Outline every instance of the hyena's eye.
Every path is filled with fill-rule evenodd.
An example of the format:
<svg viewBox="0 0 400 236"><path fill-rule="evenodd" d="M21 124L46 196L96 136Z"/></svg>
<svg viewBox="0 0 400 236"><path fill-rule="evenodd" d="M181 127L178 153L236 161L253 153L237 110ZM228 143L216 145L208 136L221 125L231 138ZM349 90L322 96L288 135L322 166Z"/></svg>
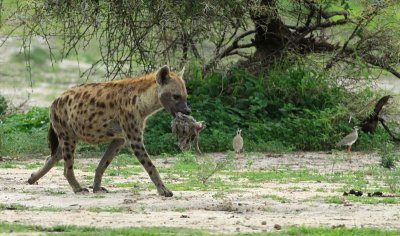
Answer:
<svg viewBox="0 0 400 236"><path fill-rule="evenodd" d="M180 100L182 96L179 94L174 94L173 97L175 100Z"/></svg>

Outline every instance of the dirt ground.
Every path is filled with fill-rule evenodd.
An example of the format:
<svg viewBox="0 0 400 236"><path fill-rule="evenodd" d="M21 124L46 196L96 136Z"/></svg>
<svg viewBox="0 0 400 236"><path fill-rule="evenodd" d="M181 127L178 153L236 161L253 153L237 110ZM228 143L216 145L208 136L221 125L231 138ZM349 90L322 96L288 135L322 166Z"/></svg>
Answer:
<svg viewBox="0 0 400 236"><path fill-rule="evenodd" d="M106 227L143 227L148 226L183 227L209 230L213 232L250 232L273 231L275 223L283 227L291 225L321 226L372 227L391 229L400 229L400 204L365 204L345 201L341 204L330 204L318 199L325 196L342 196L337 190L343 184L313 181L305 182L292 182L264 181L255 188L238 188L234 191L223 192L224 197L217 198L218 191L174 191L172 199L158 196L155 189L145 189L135 192L130 188L115 187L110 183L119 181L149 183L151 179L142 171L125 178L121 176L104 176L109 185L104 185L112 192L104 193L74 194L63 176L62 166L54 168L35 185L28 185L26 182L33 169L26 169L27 164L43 160L20 161L15 168L0 168L0 203L5 204L20 204L26 206L27 210L4 209L0 211L0 221L47 226L66 225ZM284 166L294 169L299 168L312 168L322 173L332 171L332 164L327 153L293 153L289 154L267 154L252 156L253 164L250 168L254 170ZM341 161L334 166L335 170L356 170L364 166L378 163L378 157L373 154L354 153L352 163ZM83 185L88 186L92 183L84 177L95 175L78 168L76 174ZM75 166L96 164L98 159L78 159ZM153 161L160 170L166 166L164 159L158 158ZM282 197L287 201L272 200L264 195L274 195ZM245 157L238 164L238 169L245 168ZM224 158L225 154L211 154L216 158ZM168 165L173 164L176 159L171 157ZM94 208L103 209L93 212ZM165 178L166 174L160 174Z"/></svg>

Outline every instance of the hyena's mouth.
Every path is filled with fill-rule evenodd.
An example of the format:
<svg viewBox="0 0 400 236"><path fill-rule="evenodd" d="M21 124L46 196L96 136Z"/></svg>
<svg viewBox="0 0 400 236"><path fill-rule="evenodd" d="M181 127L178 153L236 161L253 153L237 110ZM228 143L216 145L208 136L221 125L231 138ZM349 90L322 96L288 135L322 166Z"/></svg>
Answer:
<svg viewBox="0 0 400 236"><path fill-rule="evenodd" d="M190 115L191 113L191 109L189 108L185 108L185 109L175 112L174 113L174 118L178 112L179 112L186 115Z"/></svg>
<svg viewBox="0 0 400 236"><path fill-rule="evenodd" d="M190 115L192 111L191 110L190 108L186 107L186 108L178 110L170 109L172 110L166 110L175 118L178 112L179 112L186 115Z"/></svg>

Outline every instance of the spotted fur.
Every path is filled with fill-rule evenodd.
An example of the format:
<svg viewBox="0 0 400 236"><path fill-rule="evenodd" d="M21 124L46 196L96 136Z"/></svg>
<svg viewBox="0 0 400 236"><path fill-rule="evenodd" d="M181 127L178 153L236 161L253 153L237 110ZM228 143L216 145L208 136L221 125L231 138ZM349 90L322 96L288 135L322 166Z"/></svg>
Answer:
<svg viewBox="0 0 400 236"><path fill-rule="evenodd" d="M178 112L190 115L191 112L187 105L187 93L184 81L182 80L183 70L179 73L170 72L168 67L164 66L156 72L139 77L116 81L84 84L71 88L65 92L53 102L50 108L50 124L48 137L51 151L51 155L47 160L44 166L29 177L28 183L32 184L45 175L59 160L64 159L64 175L75 193L88 191L79 184L74 174L74 153L76 145L79 141L95 144L111 142L108 148L97 167L94 180L93 192L106 191L101 185L102 175L115 156L125 144L129 146L144 168L157 188L159 195L170 197L174 194L166 188L162 181L156 168L150 159L143 142L143 134L147 117L164 108L174 116Z"/></svg>

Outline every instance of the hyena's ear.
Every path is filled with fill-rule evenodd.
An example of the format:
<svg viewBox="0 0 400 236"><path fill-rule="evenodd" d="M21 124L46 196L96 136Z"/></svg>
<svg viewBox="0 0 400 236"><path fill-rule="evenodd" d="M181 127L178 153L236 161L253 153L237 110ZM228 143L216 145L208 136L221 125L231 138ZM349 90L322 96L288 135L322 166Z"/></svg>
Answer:
<svg viewBox="0 0 400 236"><path fill-rule="evenodd" d="M167 81L169 78L169 73L170 71L168 66L166 65L162 67L157 71L156 78L156 80L159 85L164 85Z"/></svg>
<svg viewBox="0 0 400 236"><path fill-rule="evenodd" d="M183 78L184 73L185 69L185 65L182 70L178 73L179 77Z"/></svg>

